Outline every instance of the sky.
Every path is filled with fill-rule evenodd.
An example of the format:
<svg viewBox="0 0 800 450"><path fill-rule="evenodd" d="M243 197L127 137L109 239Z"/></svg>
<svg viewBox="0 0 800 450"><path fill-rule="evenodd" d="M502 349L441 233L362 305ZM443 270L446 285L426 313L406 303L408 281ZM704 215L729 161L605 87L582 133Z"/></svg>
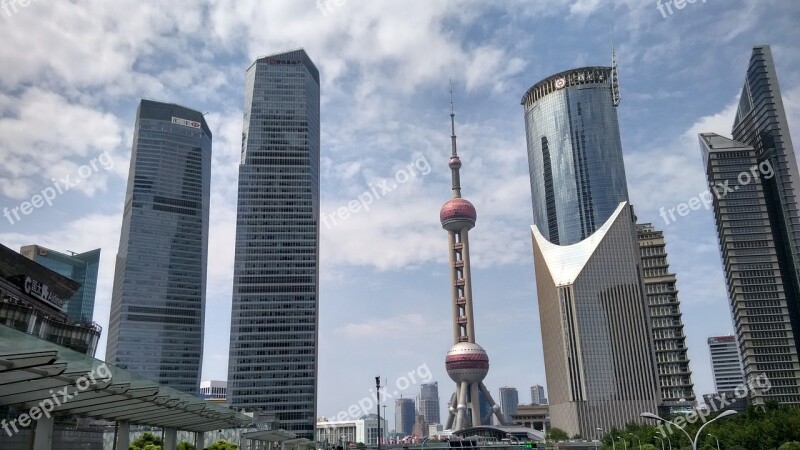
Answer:
<svg viewBox="0 0 800 450"><path fill-rule="evenodd" d="M237 182L246 68L259 56L303 47L321 71L321 176L322 212L329 215L383 182L394 188L347 218L321 223L318 415L332 417L368 396L378 374L389 384L388 417L393 429L394 398L417 396L420 381L437 381L443 403L455 389L444 370L444 357L452 342L447 237L438 220L439 207L449 198L449 79L453 82L463 193L478 209L478 224L471 232L476 336L492 359L486 384L497 400L499 386L517 387L521 403L530 403L530 385L545 383L530 233L532 211L521 97L530 86L556 72L583 66L610 65L612 34L617 53L622 99L618 112L630 196L640 222L651 222L665 232L671 270L676 273L696 394L714 391L706 338L733 332L711 211L702 208L667 224L658 213L697 196L706 188L697 134L712 131L728 137L752 46L768 43L772 48L792 134L800 140L800 3L793 0L701 0L668 10L649 0L369 1L344 0L80 1L0 1L0 208L15 208L51 187L59 193L15 220L0 217L0 243L15 249L27 244L79 252L102 248L94 319L107 331L115 257L118 248L136 108L142 97L177 103L205 112L213 134L210 234L203 379L227 378ZM105 355L105 330L97 356Z"/></svg>

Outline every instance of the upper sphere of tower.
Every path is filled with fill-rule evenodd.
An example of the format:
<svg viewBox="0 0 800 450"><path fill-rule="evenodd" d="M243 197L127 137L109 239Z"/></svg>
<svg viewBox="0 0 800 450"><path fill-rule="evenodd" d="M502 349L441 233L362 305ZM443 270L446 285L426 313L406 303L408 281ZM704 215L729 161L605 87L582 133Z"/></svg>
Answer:
<svg viewBox="0 0 800 450"><path fill-rule="evenodd" d="M461 342L451 347L446 356L446 369L448 374L452 380L458 383L463 381L474 382L479 382L483 380L488 373L489 367L489 359L486 352L478 343Z"/></svg>
<svg viewBox="0 0 800 450"><path fill-rule="evenodd" d="M452 156L449 161L449 165L450 169L454 170L462 168L462 164L459 157L457 156Z"/></svg>
<svg viewBox="0 0 800 450"><path fill-rule="evenodd" d="M446 202L443 206L440 212L440 220L443 228L449 231L458 231L465 228L470 229L474 227L476 222L477 214L475 207L468 200L461 198L453 198Z"/></svg>

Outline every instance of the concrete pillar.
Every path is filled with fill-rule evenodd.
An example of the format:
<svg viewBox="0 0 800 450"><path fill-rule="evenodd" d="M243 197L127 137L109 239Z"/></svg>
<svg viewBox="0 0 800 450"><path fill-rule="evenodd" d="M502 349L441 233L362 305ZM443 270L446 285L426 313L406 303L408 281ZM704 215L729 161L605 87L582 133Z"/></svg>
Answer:
<svg viewBox="0 0 800 450"><path fill-rule="evenodd" d="M164 450L176 450L177 446L177 430L173 428L164 428Z"/></svg>
<svg viewBox="0 0 800 450"><path fill-rule="evenodd" d="M195 446L196 450L201 450L205 449L205 436L204 432L195 432Z"/></svg>
<svg viewBox="0 0 800 450"><path fill-rule="evenodd" d="M37 421L33 433L33 441L32 450L52 450L53 425L54 421L53 416L48 414L46 415L42 415Z"/></svg>
<svg viewBox="0 0 800 450"><path fill-rule="evenodd" d="M115 445L115 450L125 450L129 449L130 445L130 425L128 421L120 421L116 423L118 428L117 433L117 437Z"/></svg>

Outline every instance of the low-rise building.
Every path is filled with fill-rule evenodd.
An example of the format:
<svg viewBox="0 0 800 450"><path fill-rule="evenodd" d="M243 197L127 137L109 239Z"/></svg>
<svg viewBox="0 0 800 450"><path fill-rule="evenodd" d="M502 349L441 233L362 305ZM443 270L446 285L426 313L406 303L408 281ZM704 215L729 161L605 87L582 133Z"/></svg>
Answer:
<svg viewBox="0 0 800 450"><path fill-rule="evenodd" d="M328 420L323 417L317 419L316 428L316 441L324 444L326 448L335 447L341 445L346 446L351 443L363 443L369 445L376 445L378 437L378 417L374 414L368 414L357 419L337 421L339 420ZM386 422L384 418L380 418L380 425L384 435L386 435Z"/></svg>
<svg viewBox="0 0 800 450"><path fill-rule="evenodd" d="M550 423L549 406L547 405L531 404L533 405L519 405L517 408L517 412L511 416L511 420L514 425L533 429L539 431L545 431L550 430L551 426Z"/></svg>

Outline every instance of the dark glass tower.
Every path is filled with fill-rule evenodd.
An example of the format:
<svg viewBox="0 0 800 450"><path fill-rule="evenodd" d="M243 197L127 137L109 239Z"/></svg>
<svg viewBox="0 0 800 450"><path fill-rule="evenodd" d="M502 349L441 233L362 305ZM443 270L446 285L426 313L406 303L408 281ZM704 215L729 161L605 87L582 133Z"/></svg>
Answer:
<svg viewBox="0 0 800 450"><path fill-rule="evenodd" d="M202 362L207 260L212 135L202 113L177 105L142 99L138 109L124 209L120 244L117 256L108 335L106 361L150 379L188 393L198 393Z"/></svg>
<svg viewBox="0 0 800 450"><path fill-rule="evenodd" d="M440 403L438 389L438 382L432 382L434 383L422 384L417 406L419 414L423 415L426 423L431 424L441 424L440 413Z"/></svg>
<svg viewBox="0 0 800 450"><path fill-rule="evenodd" d="M273 414L280 427L295 433L301 438L313 440L316 415L318 319L320 112L320 89L319 72L303 49L258 58L246 71L244 119L239 180L229 364L228 399L234 407L260 408L265 414Z"/></svg>
<svg viewBox="0 0 800 450"><path fill-rule="evenodd" d="M78 322L92 322L95 299L100 254L101 248L82 253L74 253L69 255L35 245L29 245L21 248L20 253L26 257L60 274L77 282L81 285L75 293L68 299L63 308L71 321Z"/></svg>
<svg viewBox="0 0 800 450"><path fill-rule="evenodd" d="M533 85L523 97L534 220L542 235L553 243L563 245L573 244L587 238L608 219L620 203L628 200L628 196L616 107L618 100L614 71L611 67L585 67L555 74Z"/></svg>

